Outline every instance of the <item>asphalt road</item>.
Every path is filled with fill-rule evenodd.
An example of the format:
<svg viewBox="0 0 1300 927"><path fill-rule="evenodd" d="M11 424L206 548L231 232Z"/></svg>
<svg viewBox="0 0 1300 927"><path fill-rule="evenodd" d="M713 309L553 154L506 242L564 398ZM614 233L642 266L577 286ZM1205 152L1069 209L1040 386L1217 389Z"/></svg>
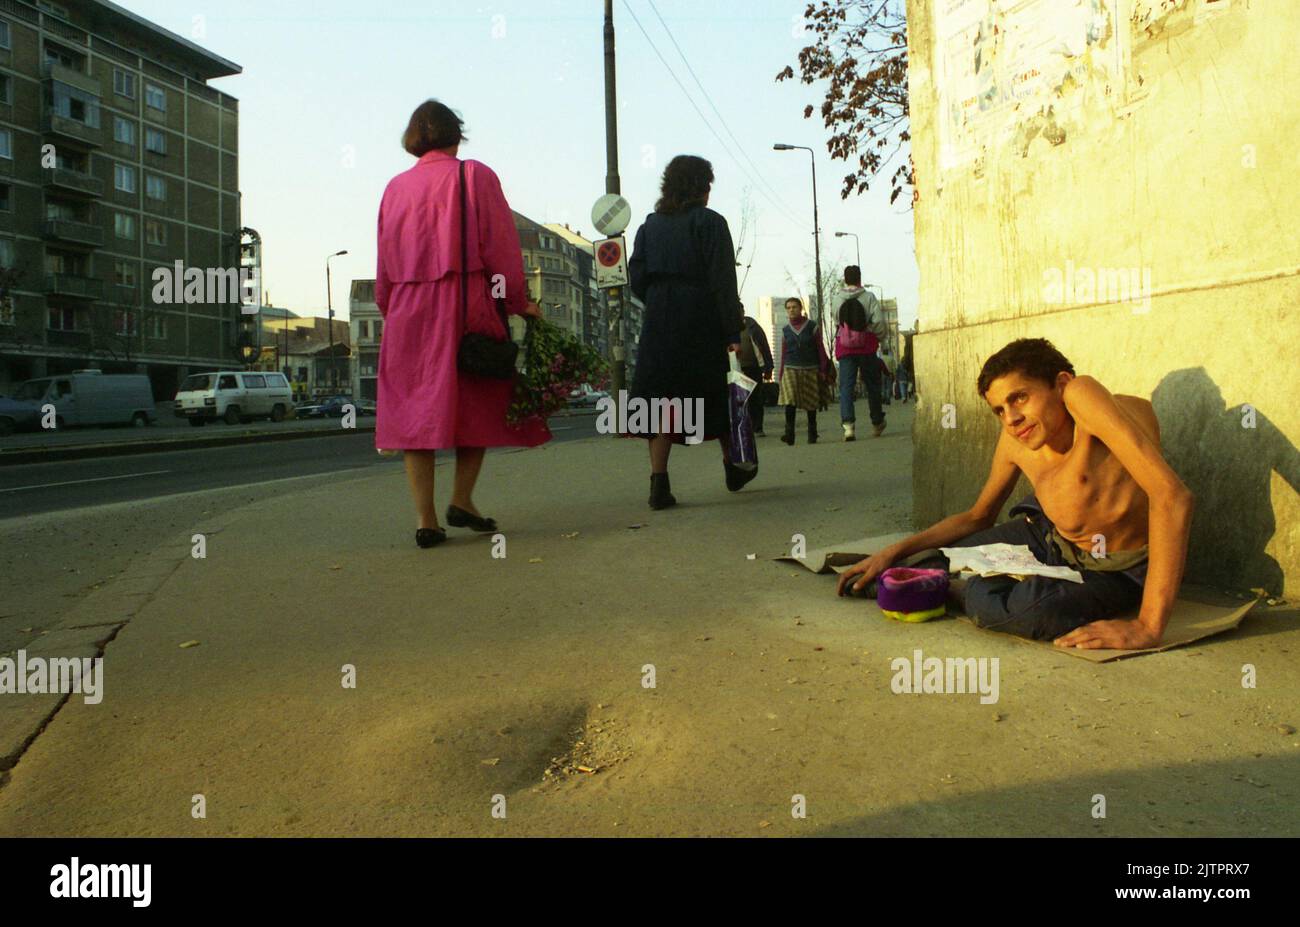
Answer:
<svg viewBox="0 0 1300 927"><path fill-rule="evenodd" d="M178 494L217 489L251 487L283 479L332 474L361 468L402 466L399 458L379 457L374 448L372 432L284 441L13 466L0 467L0 520L107 504L156 499ZM581 415L554 419L551 426L557 442L595 436L595 415Z"/></svg>

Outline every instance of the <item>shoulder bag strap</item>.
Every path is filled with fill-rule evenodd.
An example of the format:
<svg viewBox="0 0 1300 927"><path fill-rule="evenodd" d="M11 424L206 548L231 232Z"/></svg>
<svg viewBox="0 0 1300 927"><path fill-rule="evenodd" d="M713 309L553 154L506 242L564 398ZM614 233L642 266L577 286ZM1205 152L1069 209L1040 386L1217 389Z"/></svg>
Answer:
<svg viewBox="0 0 1300 927"><path fill-rule="evenodd" d="M462 316L462 332L467 331L468 298L467 217L466 171L463 159L459 164L460 229L461 239L461 294Z"/></svg>
<svg viewBox="0 0 1300 927"><path fill-rule="evenodd" d="M468 279L469 275L468 258L467 203L466 162L462 159L459 164L461 249L462 277L461 298L463 322L463 329L467 330L468 320ZM505 330L506 338L511 338L508 317L501 300L494 300L494 304Z"/></svg>

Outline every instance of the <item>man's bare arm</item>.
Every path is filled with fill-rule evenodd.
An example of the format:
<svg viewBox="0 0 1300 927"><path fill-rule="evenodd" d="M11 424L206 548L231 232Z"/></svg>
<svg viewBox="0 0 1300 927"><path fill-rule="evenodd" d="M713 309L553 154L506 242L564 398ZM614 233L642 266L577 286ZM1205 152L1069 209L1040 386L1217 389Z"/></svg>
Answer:
<svg viewBox="0 0 1300 927"><path fill-rule="evenodd" d="M1105 444L1149 497L1148 569L1138 625L1158 642L1168 621L1183 574L1194 502L1192 494L1168 465L1156 444L1100 383L1091 377L1079 376L1070 381L1063 394L1066 406L1078 424ZM1107 646L1088 632L1089 624L1060 639L1065 644Z"/></svg>
<svg viewBox="0 0 1300 927"><path fill-rule="evenodd" d="M999 512L1014 490L1020 471L1012 458L1011 438L1003 430L999 437L988 479L975 503L970 509L950 516L930 527L859 562L842 573L837 586L837 594L844 595L851 580L853 592L860 592L865 585L898 560L928 549L945 546L993 525Z"/></svg>

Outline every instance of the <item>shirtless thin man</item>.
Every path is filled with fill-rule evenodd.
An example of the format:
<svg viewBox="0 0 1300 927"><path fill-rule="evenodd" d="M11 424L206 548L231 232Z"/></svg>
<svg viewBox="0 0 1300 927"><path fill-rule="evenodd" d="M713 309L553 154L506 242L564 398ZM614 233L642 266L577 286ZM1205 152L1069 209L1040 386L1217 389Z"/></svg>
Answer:
<svg viewBox="0 0 1300 927"><path fill-rule="evenodd" d="M1169 619L1183 573L1194 501L1192 495L1161 455L1158 424L1150 402L1135 396L1113 395L1093 377L1075 375L1072 365L1045 339L1025 339L1011 343L987 360L979 379L980 393L1002 426L988 479L974 505L850 567L839 577L838 594L861 593L866 585L897 561L932 548L994 543L1028 544L1041 561L1079 567L1083 584L1037 576L1018 581L1006 577L973 578L965 586L965 610L981 626L1041 639L1050 636L1061 647L1135 649L1158 645ZM1022 472L1033 486L1036 498L1024 509L1028 516L992 527ZM1138 607L1136 620L1115 620L1113 616Z"/></svg>

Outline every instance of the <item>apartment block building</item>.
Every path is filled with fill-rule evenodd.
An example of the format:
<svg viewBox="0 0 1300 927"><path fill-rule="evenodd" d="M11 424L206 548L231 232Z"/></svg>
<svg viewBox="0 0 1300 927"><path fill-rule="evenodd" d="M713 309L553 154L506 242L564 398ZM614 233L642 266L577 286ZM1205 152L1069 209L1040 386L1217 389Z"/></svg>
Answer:
<svg viewBox="0 0 1300 927"><path fill-rule="evenodd" d="M223 299L184 299L158 304L153 298L155 268L231 269L239 266L238 101L206 84L210 80L240 73L241 67L106 0L0 0L0 393L26 378L85 368L149 374L158 398L167 397L190 371L244 363L239 347L241 329L256 323L241 316L238 290Z"/></svg>
<svg viewBox="0 0 1300 927"><path fill-rule="evenodd" d="M351 342L353 346L351 381L355 388L354 398L377 401L379 357L384 321L375 302L375 280L352 280L349 301L349 319Z"/></svg>

